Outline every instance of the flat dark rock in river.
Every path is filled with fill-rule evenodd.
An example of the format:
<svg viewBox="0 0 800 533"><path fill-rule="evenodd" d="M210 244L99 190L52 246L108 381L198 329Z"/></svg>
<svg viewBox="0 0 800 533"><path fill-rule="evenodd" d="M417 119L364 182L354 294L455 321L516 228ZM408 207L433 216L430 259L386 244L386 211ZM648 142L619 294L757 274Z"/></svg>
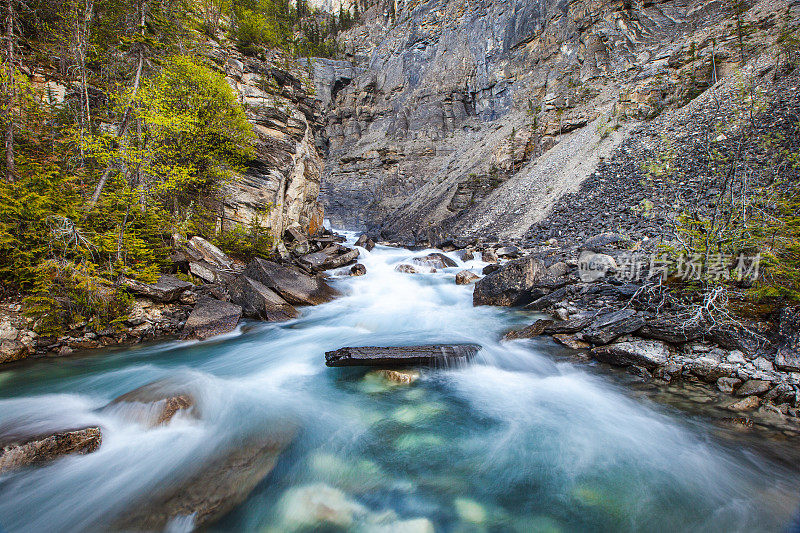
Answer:
<svg viewBox="0 0 800 533"><path fill-rule="evenodd" d="M330 367L357 366L396 366L421 365L438 366L467 361L478 352L481 346L472 344L440 344L436 345L387 347L346 347L333 351L325 352L326 365Z"/></svg>

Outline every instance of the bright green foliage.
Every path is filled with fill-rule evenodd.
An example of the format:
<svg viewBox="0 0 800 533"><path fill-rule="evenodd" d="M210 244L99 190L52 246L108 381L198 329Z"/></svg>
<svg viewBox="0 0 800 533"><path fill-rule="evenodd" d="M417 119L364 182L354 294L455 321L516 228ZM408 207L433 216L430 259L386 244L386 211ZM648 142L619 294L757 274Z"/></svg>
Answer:
<svg viewBox="0 0 800 533"><path fill-rule="evenodd" d="M188 206L192 200L216 192L218 186L230 177L230 172L241 168L253 154L254 134L233 92L221 75L184 56L169 58L158 75L146 81L136 98L139 114L146 127L146 134L139 141L139 150L129 150L128 166L137 166L145 177L148 194L159 200L164 207Z"/></svg>

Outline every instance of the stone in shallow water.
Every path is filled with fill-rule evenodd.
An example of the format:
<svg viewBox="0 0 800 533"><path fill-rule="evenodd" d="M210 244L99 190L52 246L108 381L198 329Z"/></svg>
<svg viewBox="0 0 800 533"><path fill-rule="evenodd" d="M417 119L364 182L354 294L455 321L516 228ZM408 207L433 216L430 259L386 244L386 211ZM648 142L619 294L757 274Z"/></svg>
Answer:
<svg viewBox="0 0 800 533"><path fill-rule="evenodd" d="M416 264L429 267L435 269L441 269L451 267L456 267L457 263L450 258L443 254L435 252L423 257L416 257L412 259L412 262Z"/></svg>
<svg viewBox="0 0 800 533"><path fill-rule="evenodd" d="M392 383L402 385L408 385L417 381L420 377L420 372L417 370L379 370L374 372Z"/></svg>
<svg viewBox="0 0 800 533"><path fill-rule="evenodd" d="M441 345L407 346L393 347L345 347L338 350L325 352L326 365L330 367L357 366L404 366L413 365L444 366L449 364L465 362L475 355L481 347L473 344L443 344Z"/></svg>
<svg viewBox="0 0 800 533"><path fill-rule="evenodd" d="M395 441L395 447L400 451L417 453L432 448L440 449L445 443L444 439L438 435L427 433L409 433L401 436Z"/></svg>
<svg viewBox="0 0 800 533"><path fill-rule="evenodd" d="M730 410L737 411L748 411L753 410L759 407L760 403L760 399L756 396L750 396L732 404L728 407Z"/></svg>
<svg viewBox="0 0 800 533"><path fill-rule="evenodd" d="M340 490L325 484L314 484L290 489L283 495L278 503L281 531L293 531L336 526L345 528L353 526L355 522L367 516L368 512L367 508L348 498L346 494Z"/></svg>
<svg viewBox="0 0 800 533"><path fill-rule="evenodd" d="M466 285L471 283L481 278L479 276L468 270L464 270L456 274L455 281L456 285Z"/></svg>
<svg viewBox="0 0 800 533"><path fill-rule="evenodd" d="M466 498L457 498L454 502L454 507L459 518L463 521L475 524L484 524L487 520L487 513L484 507L479 503L474 500Z"/></svg>
<svg viewBox="0 0 800 533"><path fill-rule="evenodd" d="M291 443L296 433L296 428L287 423L286 427L271 434L253 436L244 444L232 450L228 450L211 459L200 472L190 478L171 483L161 491L154 491L130 513L124 516L109 529L131 531L160 531L177 520L192 516L192 527L198 528L216 521L247 498L250 493L273 469L281 452Z"/></svg>
<svg viewBox="0 0 800 533"><path fill-rule="evenodd" d="M351 460L347 458L330 453L315 453L309 459L309 467L313 472L316 479L321 479L331 484L353 493L364 493L376 490L381 487L385 486L389 478L387 473L383 471L379 465L368 459Z"/></svg>
<svg viewBox="0 0 800 533"><path fill-rule="evenodd" d="M182 411L196 415L194 411L195 401L191 394L178 384L165 380L160 380L145 385L122 395L114 399L103 409L119 411L127 418L131 418L149 427L155 427L168 422L177 414Z"/></svg>
<svg viewBox="0 0 800 533"><path fill-rule="evenodd" d="M79 429L23 438L7 438L5 443L0 449L0 474L19 468L49 462L65 455L74 454L85 454L93 452L98 449L102 441L101 430L97 427L89 427L87 428Z"/></svg>

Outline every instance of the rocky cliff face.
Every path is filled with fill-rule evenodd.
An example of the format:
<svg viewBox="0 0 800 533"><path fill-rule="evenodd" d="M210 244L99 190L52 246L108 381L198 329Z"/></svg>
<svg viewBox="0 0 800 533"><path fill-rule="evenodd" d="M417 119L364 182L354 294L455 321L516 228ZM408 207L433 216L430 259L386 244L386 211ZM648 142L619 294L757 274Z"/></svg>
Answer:
<svg viewBox="0 0 800 533"><path fill-rule="evenodd" d="M303 72L296 64L276 58L272 60L261 60L242 56L231 46L214 46L211 56L225 75L228 82L237 92L256 135L256 156L245 171L225 187L220 225L227 227L235 224L247 225L256 220L269 227L275 236L281 236L288 227L299 227L306 232L314 234L323 226L323 208L319 200L320 176L324 163L316 145L316 137L322 127L320 111L316 101L308 94L309 84L303 82Z"/></svg>
<svg viewBox="0 0 800 533"><path fill-rule="evenodd" d="M368 230L399 241L439 240L440 235L522 237L573 192L636 130L639 123L686 105L717 81L734 75L749 59L769 53L777 37L780 15L789 2L763 0L749 3L738 19L730 8L715 0L574 0L500 1L427 0L373 5L362 16L364 24L348 31L343 40L349 61L315 60L309 67L325 117L321 140L328 156L321 189L328 216L335 226ZM746 38L739 40L739 28L746 28Z"/></svg>

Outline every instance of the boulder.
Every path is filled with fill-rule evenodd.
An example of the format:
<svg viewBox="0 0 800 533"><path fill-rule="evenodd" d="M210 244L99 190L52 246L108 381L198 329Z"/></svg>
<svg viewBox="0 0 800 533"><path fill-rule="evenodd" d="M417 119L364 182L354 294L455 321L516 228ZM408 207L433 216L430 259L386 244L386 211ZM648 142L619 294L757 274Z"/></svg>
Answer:
<svg viewBox="0 0 800 533"><path fill-rule="evenodd" d="M194 285L170 275L162 275L156 283L152 284L143 283L127 278L122 278L122 283L127 289L136 294L160 302L168 303L178 300L183 292L192 288Z"/></svg>
<svg viewBox="0 0 800 533"><path fill-rule="evenodd" d="M299 242L307 241L308 237L299 227L289 227L284 232L284 239L288 242L301 243Z"/></svg>
<svg viewBox="0 0 800 533"><path fill-rule="evenodd" d="M180 386L167 380L159 380L135 389L116 398L107 405L103 410L124 410L130 416L149 427L155 427L167 423L180 411L191 411L195 405L195 401L192 395Z"/></svg>
<svg viewBox="0 0 800 533"><path fill-rule="evenodd" d="M217 247L200 236L194 236L185 243L185 246L193 257L200 259L220 269L231 269L233 262L228 256Z"/></svg>
<svg viewBox="0 0 800 533"><path fill-rule="evenodd" d="M549 334L570 334L579 332L588 326L592 323L592 317L581 317L577 316L564 321L540 320L547 323L545 325L544 333Z"/></svg>
<svg viewBox="0 0 800 533"><path fill-rule="evenodd" d="M742 382L739 378L724 377L720 377L717 381L717 387L720 392L731 394Z"/></svg>
<svg viewBox="0 0 800 533"><path fill-rule="evenodd" d="M182 336L186 339L190 338L203 339L232 331L237 325L242 315L242 306L210 298L200 298L185 323Z"/></svg>
<svg viewBox="0 0 800 533"><path fill-rule="evenodd" d="M456 285L466 285L471 283L481 278L480 277L467 269L456 274L455 281Z"/></svg>
<svg viewBox="0 0 800 533"><path fill-rule="evenodd" d="M719 323L708 329L708 337L721 346L730 350L736 349L741 351L746 354L754 354L758 353L765 342L765 339L749 329L737 323Z"/></svg>
<svg viewBox="0 0 800 533"><path fill-rule="evenodd" d="M640 336L660 340L674 344L681 344L699 339L703 334L704 329L702 328L701 324L693 320L683 320L676 316L658 316L658 317L647 319L646 322L636 334Z"/></svg>
<svg viewBox="0 0 800 533"><path fill-rule="evenodd" d="M569 271L569 266L564 262L556 262L547 268L548 275L553 278L560 278L565 276Z"/></svg>
<svg viewBox="0 0 800 533"><path fill-rule="evenodd" d="M591 355L597 360L617 366L626 366L637 365L652 370L667 363L671 355L671 350L666 344L660 341L648 340L633 340L615 343L607 346L596 347L590 351Z"/></svg>
<svg viewBox="0 0 800 533"><path fill-rule="evenodd" d="M498 270L488 275L476 283L473 295L473 306L486 305L511 306L527 303L530 299L530 289L547 274L546 268L541 260L530 256L508 262Z"/></svg>
<svg viewBox="0 0 800 533"><path fill-rule="evenodd" d="M760 396L769 391L771 387L771 382L763 380L753 379L744 382L736 391L736 396Z"/></svg>
<svg viewBox="0 0 800 533"><path fill-rule="evenodd" d="M207 283L216 283L222 280L222 277L218 268L210 263L200 260L202 261L189 261L189 272L193 275Z"/></svg>
<svg viewBox="0 0 800 533"><path fill-rule="evenodd" d="M588 328L583 333L584 339L595 344L602 345L609 344L621 336L636 332L643 326L645 322L643 318L634 311L630 309L624 309L617 311L603 314L596 317Z"/></svg>
<svg viewBox="0 0 800 533"><path fill-rule="evenodd" d="M412 259L412 262L419 265L426 266L436 269L442 269L450 267L456 267L457 263L447 256L441 253L435 252L422 257L416 257Z"/></svg>
<svg viewBox="0 0 800 533"><path fill-rule="evenodd" d="M785 307L781 312L779 319L778 348L775 359L775 365L780 369L795 372L800 372L800 306Z"/></svg>
<svg viewBox="0 0 800 533"><path fill-rule="evenodd" d="M518 257L520 254L520 250L517 246L511 245L507 245L509 246L504 246L497 249L495 253L499 257Z"/></svg>
<svg viewBox="0 0 800 533"><path fill-rule="evenodd" d="M0 446L0 474L22 467L45 463L70 454L85 454L93 452L100 446L102 439L100 427L88 427L80 429L69 430L41 435L22 438L4 438Z"/></svg>
<svg viewBox="0 0 800 533"><path fill-rule="evenodd" d="M481 255L482 261L488 263L497 263L499 260L498 256L494 249L488 248L483 251Z"/></svg>
<svg viewBox="0 0 800 533"><path fill-rule="evenodd" d="M355 261L360 253L358 249L350 249L337 245L333 245L319 252L304 255L298 258L298 262L302 265L317 271L333 269L346 265Z"/></svg>
<svg viewBox="0 0 800 533"><path fill-rule="evenodd" d="M255 487L271 472L284 449L291 443L296 432L294 428L283 428L278 432L250 437L244 444L232 450L226 450L207 460L200 472L187 479L170 481L163 491L154 493L138 504L132 512L122 518L110 529L128 531L164 531L173 520L191 518L192 529L201 529L219 519L245 500Z"/></svg>
<svg viewBox="0 0 800 533"><path fill-rule="evenodd" d="M293 267L280 265L257 257L249 263L244 273L248 277L255 280L276 292L285 300L292 305L317 305L332 300L338 293L321 278L310 276Z"/></svg>
<svg viewBox="0 0 800 533"><path fill-rule="evenodd" d="M487 275L492 273L500 269L502 267L498 264L494 263L495 264L489 264L483 267L481 271L483 275Z"/></svg>
<svg viewBox="0 0 800 533"><path fill-rule="evenodd" d="M461 256L462 261L469 261L474 260L474 252L472 249L468 249L463 252Z"/></svg>
<svg viewBox="0 0 800 533"><path fill-rule="evenodd" d="M694 375L709 383L715 383L721 377L731 377L734 369L733 365L722 363L711 357L705 356L686 362L686 369Z"/></svg>
<svg viewBox="0 0 800 533"><path fill-rule="evenodd" d="M578 269L580 281L588 283L599 280L609 274L617 271L618 266L614 258L606 254L597 253L589 251L585 251L580 254L578 261Z"/></svg>
<svg viewBox="0 0 800 533"><path fill-rule="evenodd" d="M370 239L367 234L362 234L355 243L356 246L364 247L367 251L371 251L375 246L374 240Z"/></svg>
<svg viewBox="0 0 800 533"><path fill-rule="evenodd" d="M367 272L366 266L360 263L357 263L350 268L350 274L353 276L361 276L366 274Z"/></svg>
<svg viewBox="0 0 800 533"><path fill-rule="evenodd" d="M246 276L242 275L237 277L231 282L226 285L231 298L231 302L242 307L242 316L268 321L284 321L298 317L299 313L295 308L274 292L261 283Z"/></svg>
<svg viewBox="0 0 800 533"><path fill-rule="evenodd" d="M481 347L473 344L450 344L443 345L404 346L396 347L347 347L325 353L326 365L330 367L357 366L405 366L412 365L445 366L449 364L465 362L474 356Z"/></svg>
<svg viewBox="0 0 800 533"><path fill-rule="evenodd" d="M394 270L401 273L416 274L421 273L418 269L412 265L406 264L398 264Z"/></svg>
<svg viewBox="0 0 800 533"><path fill-rule="evenodd" d="M26 358L29 354L28 348L18 340L4 340L0 342L0 364L4 363L8 363Z"/></svg>

